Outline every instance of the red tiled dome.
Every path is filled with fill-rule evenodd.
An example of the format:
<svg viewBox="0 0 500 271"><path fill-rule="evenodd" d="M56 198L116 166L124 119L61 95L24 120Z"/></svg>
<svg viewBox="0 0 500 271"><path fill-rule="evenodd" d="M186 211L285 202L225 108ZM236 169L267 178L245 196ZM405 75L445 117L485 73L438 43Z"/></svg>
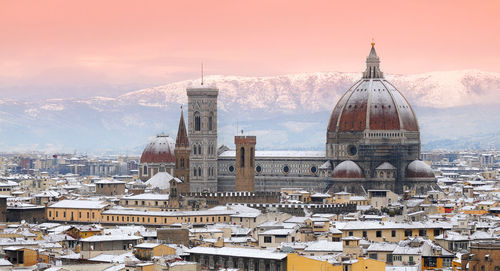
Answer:
<svg viewBox="0 0 500 271"><path fill-rule="evenodd" d="M332 174L333 178L364 178L364 174L362 169L354 162L349 160L346 160L337 165L334 169Z"/></svg>
<svg viewBox="0 0 500 271"><path fill-rule="evenodd" d="M161 134L155 137L146 147L143 152L141 156L140 163L175 163L175 154L174 156L175 141L167 135Z"/></svg>
<svg viewBox="0 0 500 271"><path fill-rule="evenodd" d="M406 171L406 177L409 178L433 178L436 176L435 175L431 167L424 162L419 160L415 160L408 164Z"/></svg>
<svg viewBox="0 0 500 271"><path fill-rule="evenodd" d="M363 78L352 86L341 98L336 105L331 115L328 127L328 132L340 132L363 131L366 129L375 130L395 130L418 131L418 125L416 117L411 106L402 94L391 84L383 78L383 74L379 68L379 61L372 43L372 48L369 56L367 59L367 69L364 73Z"/></svg>

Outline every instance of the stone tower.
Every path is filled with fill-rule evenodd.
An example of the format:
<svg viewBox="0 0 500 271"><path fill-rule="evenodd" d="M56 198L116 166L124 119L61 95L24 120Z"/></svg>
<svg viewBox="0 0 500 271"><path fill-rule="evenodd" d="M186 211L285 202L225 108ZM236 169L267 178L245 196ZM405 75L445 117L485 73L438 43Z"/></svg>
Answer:
<svg viewBox="0 0 500 271"><path fill-rule="evenodd" d="M178 184L178 193L185 193L190 192L190 181L189 177L190 169L189 165L190 153L191 150L184 120L183 115L183 111L181 111L180 119L174 152L176 160L175 165L174 176L181 180L183 182Z"/></svg>
<svg viewBox="0 0 500 271"><path fill-rule="evenodd" d="M256 136L235 136L236 154L236 158L235 169L236 173L235 186L235 191L242 191L255 192L255 154Z"/></svg>
<svg viewBox="0 0 500 271"><path fill-rule="evenodd" d="M188 102L188 129L189 141L191 145L191 152L189 157L190 163L190 171L189 175L190 187L190 192L201 192L205 191L212 192L217 192L217 105L218 89L201 86L197 88L187 88Z"/></svg>

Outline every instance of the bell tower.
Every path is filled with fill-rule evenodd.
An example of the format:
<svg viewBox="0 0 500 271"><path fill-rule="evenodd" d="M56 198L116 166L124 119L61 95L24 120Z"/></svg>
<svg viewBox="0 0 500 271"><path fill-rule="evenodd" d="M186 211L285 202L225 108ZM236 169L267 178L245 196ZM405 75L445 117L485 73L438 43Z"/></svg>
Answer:
<svg viewBox="0 0 500 271"><path fill-rule="evenodd" d="M236 154L236 159L235 170L236 168L235 191L238 192L242 191L251 192L255 192L255 154L256 136L235 136Z"/></svg>
<svg viewBox="0 0 500 271"><path fill-rule="evenodd" d="M189 158L190 164L190 171L189 175L190 187L191 192L217 192L217 106L218 88L207 87L203 86L187 89L188 101L188 128L189 142L191 146L191 150Z"/></svg>

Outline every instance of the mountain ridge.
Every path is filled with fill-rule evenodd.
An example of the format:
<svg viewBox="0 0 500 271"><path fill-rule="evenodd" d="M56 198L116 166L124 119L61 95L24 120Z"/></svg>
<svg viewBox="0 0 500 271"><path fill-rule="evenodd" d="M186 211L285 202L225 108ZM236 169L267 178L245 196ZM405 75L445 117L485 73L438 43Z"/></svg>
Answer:
<svg viewBox="0 0 500 271"><path fill-rule="evenodd" d="M175 137L181 105L187 103L186 88L199 86L200 79L191 79L134 91L114 97L97 96L83 99L49 99L33 102L10 99L0 99L0 150L41 149L79 149L91 152L114 151L124 151L139 152L151 137L164 130ZM316 72L262 77L212 75L205 78L206 85L214 85L219 88L219 118L220 144L231 145L237 126L255 134L259 137L260 147L267 149L322 149L329 116L340 96L361 77L361 73L347 72ZM488 72L477 70L461 70L434 72L408 75L386 74L386 78L402 92L416 110L421 130L423 146L435 148L461 148L484 146L481 142L488 138L488 144L500 147L498 123L499 123L500 108L500 73Z"/></svg>

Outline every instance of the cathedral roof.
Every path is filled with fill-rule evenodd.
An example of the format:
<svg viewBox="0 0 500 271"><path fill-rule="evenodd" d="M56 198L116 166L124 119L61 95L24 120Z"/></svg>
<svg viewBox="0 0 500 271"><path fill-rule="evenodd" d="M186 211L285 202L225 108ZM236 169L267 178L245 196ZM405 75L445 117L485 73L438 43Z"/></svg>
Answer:
<svg viewBox="0 0 500 271"><path fill-rule="evenodd" d="M351 132L368 130L395 130L418 131L418 125L416 117L410 104L405 98L392 84L385 80L379 66L380 61L375 50L374 43L372 43L372 47L366 61L366 69L361 80L357 82L349 89L345 93L338 102L331 115L328 128L328 132Z"/></svg>
<svg viewBox="0 0 500 271"><path fill-rule="evenodd" d="M141 156L140 163L175 163L175 157L174 153L175 143L172 138L165 134L159 134L149 143L143 151Z"/></svg>
<svg viewBox="0 0 500 271"><path fill-rule="evenodd" d="M434 178L435 176L433 171L430 166L425 163L425 162L419 160L415 160L408 164L406 171L406 177L411 178Z"/></svg>
<svg viewBox="0 0 500 271"><path fill-rule="evenodd" d="M364 174L362 169L354 162L349 160L345 160L347 161L344 161L339 164L334 168L332 177L335 178L364 178Z"/></svg>

